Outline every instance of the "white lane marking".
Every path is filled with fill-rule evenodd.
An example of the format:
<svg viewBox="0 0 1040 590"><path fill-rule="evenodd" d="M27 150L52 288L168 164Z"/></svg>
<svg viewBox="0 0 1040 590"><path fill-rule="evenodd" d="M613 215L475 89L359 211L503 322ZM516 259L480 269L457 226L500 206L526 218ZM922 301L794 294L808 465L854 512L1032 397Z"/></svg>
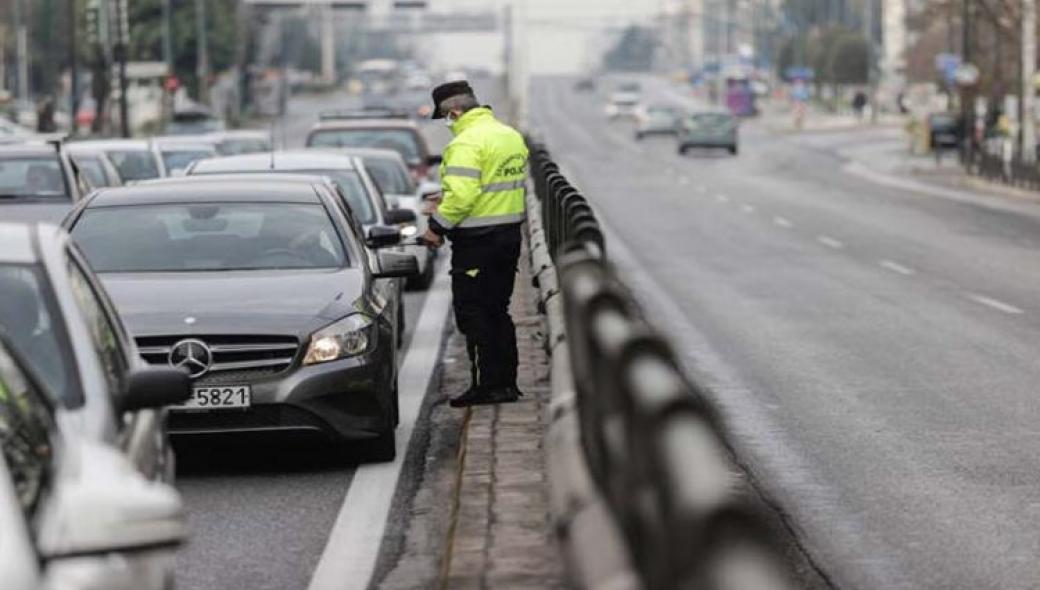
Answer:
<svg viewBox="0 0 1040 590"><path fill-rule="evenodd" d="M773 221L775 225L785 228L793 228L793 223L789 220L783 217L778 216L773 218Z"/></svg>
<svg viewBox="0 0 1040 590"><path fill-rule="evenodd" d="M910 276L916 274L916 271L906 266L891 260L882 260L878 262L881 267L905 276Z"/></svg>
<svg viewBox="0 0 1040 590"><path fill-rule="evenodd" d="M747 204L745 204L741 206L741 208L744 213L750 214L754 213L755 209L753 205Z"/></svg>
<svg viewBox="0 0 1040 590"><path fill-rule="evenodd" d="M448 272L438 272L437 278L428 292L409 347L399 373L399 391L400 424L397 430L398 454L395 462L359 466L349 487L309 586L309 590L363 590L369 587L384 535L392 502L401 474L406 453L423 400L428 390L440 351L446 320L451 301Z"/></svg>
<svg viewBox="0 0 1040 590"><path fill-rule="evenodd" d="M730 200L728 196L723 194L717 194L715 198L718 202L722 203L726 203Z"/></svg>
<svg viewBox="0 0 1040 590"><path fill-rule="evenodd" d="M817 240L821 243L831 248L836 249L840 249L844 247L844 243L837 239L826 235L817 236Z"/></svg>
<svg viewBox="0 0 1040 590"><path fill-rule="evenodd" d="M975 293L967 293L967 297L975 302L1002 312L1015 315L1024 313L1023 310L1010 304L1004 302L987 296Z"/></svg>

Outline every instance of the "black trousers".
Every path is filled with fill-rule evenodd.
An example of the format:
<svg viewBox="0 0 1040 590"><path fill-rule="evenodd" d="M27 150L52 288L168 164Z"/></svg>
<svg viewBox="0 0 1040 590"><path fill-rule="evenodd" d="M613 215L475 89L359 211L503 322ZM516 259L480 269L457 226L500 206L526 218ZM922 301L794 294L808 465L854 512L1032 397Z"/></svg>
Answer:
<svg viewBox="0 0 1040 590"><path fill-rule="evenodd" d="M466 338L473 386L489 387L516 386L518 354L515 327L508 310L514 285L521 245L521 233L519 224L489 231L478 235L452 236L452 280L453 304L457 327Z"/></svg>

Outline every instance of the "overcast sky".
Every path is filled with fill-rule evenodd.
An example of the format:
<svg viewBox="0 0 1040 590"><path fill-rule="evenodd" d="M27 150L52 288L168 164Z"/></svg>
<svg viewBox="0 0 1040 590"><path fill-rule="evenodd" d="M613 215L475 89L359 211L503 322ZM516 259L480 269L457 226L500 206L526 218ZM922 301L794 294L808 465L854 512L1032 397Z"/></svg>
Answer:
<svg viewBox="0 0 1040 590"><path fill-rule="evenodd" d="M534 74L576 73L594 67L608 42L611 30L615 31L632 22L648 22L659 10L663 0L430 0L430 10L437 12L496 9L506 4L512 4L517 18L524 18L528 24L524 41L529 71ZM433 46L435 60L441 65L496 67L501 63L502 43L498 35L476 34L463 35L456 34L435 39Z"/></svg>

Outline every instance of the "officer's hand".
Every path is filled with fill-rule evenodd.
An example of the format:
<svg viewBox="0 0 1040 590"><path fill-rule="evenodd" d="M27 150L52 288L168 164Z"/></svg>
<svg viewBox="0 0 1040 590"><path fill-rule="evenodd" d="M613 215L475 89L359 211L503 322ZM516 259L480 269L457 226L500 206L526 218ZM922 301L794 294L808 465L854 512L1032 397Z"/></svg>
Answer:
<svg viewBox="0 0 1040 590"><path fill-rule="evenodd" d="M436 249L442 246L444 241L443 237L437 234L430 229L428 229L421 238L422 242L428 247Z"/></svg>

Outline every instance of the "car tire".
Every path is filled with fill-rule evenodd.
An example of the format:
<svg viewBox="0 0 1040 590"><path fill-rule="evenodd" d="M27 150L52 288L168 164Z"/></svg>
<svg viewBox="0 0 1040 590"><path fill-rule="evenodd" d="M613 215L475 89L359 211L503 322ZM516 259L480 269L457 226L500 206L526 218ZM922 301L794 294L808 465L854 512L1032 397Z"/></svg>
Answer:
<svg viewBox="0 0 1040 590"><path fill-rule="evenodd" d="M392 462L396 457L396 430L392 428L377 437L364 442L364 460L371 462Z"/></svg>
<svg viewBox="0 0 1040 590"><path fill-rule="evenodd" d="M643 138L643 134L639 133L636 133L635 136L634 135L636 141L641 141Z"/></svg>
<svg viewBox="0 0 1040 590"><path fill-rule="evenodd" d="M729 147L729 151L731 155L737 155L738 153L738 147L735 145Z"/></svg>
<svg viewBox="0 0 1040 590"><path fill-rule="evenodd" d="M684 145L680 145L677 151L679 155L686 155L686 154L688 150L688 146Z"/></svg>

